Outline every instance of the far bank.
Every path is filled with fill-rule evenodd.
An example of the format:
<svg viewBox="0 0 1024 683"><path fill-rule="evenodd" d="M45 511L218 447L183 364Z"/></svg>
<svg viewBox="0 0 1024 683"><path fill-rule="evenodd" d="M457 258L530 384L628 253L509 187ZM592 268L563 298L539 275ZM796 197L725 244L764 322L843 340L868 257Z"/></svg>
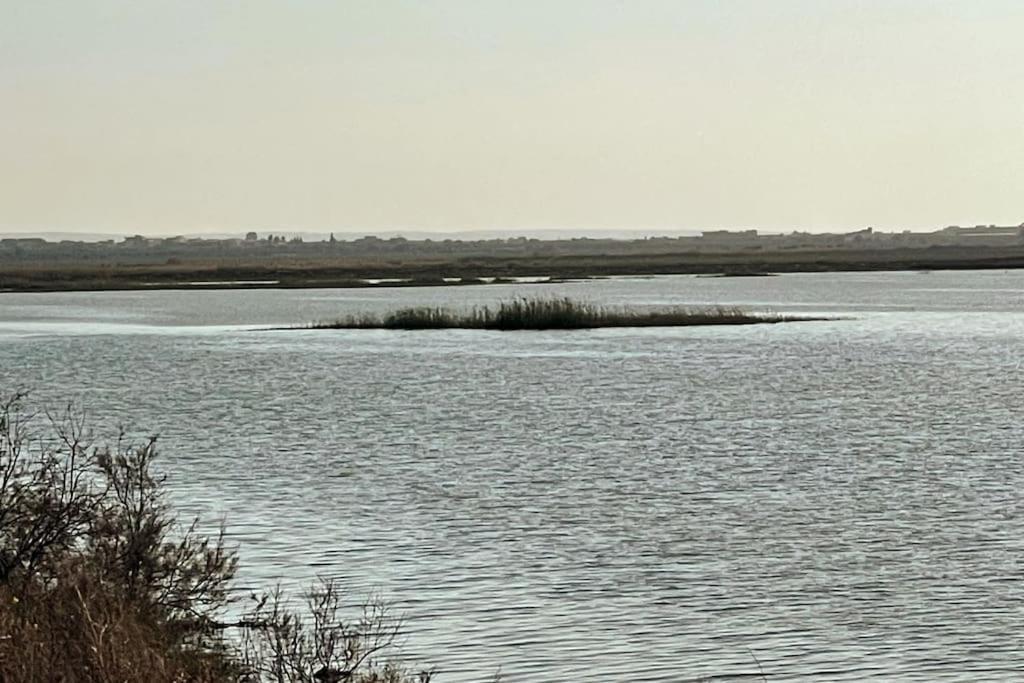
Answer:
<svg viewBox="0 0 1024 683"><path fill-rule="evenodd" d="M235 258L169 259L164 263L118 261L113 252L104 263L91 260L51 262L16 259L0 262L0 292L34 292L175 289L416 287L453 286L562 281L618 276L681 275L766 276L774 273L1015 269L1024 267L1024 245L1016 246L935 246L918 248L802 250L784 251L660 252L598 255L574 254L523 256L482 256L443 258L347 256L343 253L325 253L318 258L279 256L241 260Z"/></svg>

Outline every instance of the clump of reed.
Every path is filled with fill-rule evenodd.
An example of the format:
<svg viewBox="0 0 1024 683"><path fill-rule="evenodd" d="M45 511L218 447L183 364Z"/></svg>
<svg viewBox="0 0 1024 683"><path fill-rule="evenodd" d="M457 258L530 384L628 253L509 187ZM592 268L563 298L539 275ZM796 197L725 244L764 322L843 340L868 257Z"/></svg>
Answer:
<svg viewBox="0 0 1024 683"><path fill-rule="evenodd" d="M418 307L406 308L381 316L370 314L351 316L331 322L314 323L308 327L315 329L384 329L407 330L441 329L524 330L569 330L614 327L671 327L709 325L742 325L801 321L814 319L766 313L750 313L736 307L718 307L696 308L679 306L653 309L603 306L562 298L520 298L499 303L496 307L482 306L461 312L439 307Z"/></svg>

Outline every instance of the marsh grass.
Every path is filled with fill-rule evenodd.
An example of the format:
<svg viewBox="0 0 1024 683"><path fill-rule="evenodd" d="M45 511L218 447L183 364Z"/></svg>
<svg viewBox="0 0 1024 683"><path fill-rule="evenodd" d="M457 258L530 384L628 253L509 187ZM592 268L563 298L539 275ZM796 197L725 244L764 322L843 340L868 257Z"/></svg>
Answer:
<svg viewBox="0 0 1024 683"><path fill-rule="evenodd" d="M704 308L674 307L651 309L603 306L580 302L567 298L521 298L499 303L496 308L483 306L460 312L438 307L416 307L401 309L382 316L367 314L346 317L332 322L315 323L307 327L314 329L384 329L407 330L442 329L523 330L566 330L617 327L671 327L707 325L744 325L815 320L820 318L795 317L768 313L750 313L736 307L714 307Z"/></svg>

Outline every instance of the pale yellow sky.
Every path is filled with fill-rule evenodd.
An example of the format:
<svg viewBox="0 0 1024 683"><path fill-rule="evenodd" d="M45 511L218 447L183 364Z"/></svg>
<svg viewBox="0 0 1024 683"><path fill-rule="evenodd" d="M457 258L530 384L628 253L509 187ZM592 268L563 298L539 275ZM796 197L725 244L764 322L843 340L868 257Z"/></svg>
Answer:
<svg viewBox="0 0 1024 683"><path fill-rule="evenodd" d="M1019 0L465 0L345 2L341 0L0 0L0 231L54 231L176 233L258 230L447 230L504 228L665 229L757 227L767 230L894 229L1024 221L1024 6Z"/></svg>

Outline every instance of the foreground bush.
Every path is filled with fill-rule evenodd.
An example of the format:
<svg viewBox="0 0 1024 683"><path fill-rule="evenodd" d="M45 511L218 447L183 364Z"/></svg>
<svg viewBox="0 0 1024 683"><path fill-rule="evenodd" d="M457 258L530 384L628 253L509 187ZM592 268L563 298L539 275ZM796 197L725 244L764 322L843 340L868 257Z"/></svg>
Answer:
<svg viewBox="0 0 1024 683"><path fill-rule="evenodd" d="M326 580L310 590L305 609L296 609L276 590L257 598L241 620L225 621L237 560L221 534L212 538L198 534L196 521L180 526L165 500L163 479L153 473L156 439L135 445L121 438L110 448L91 444L82 418L71 410L41 418L27 412L23 393L0 398L0 682L68 682L279 682L422 683L430 679L429 672L412 676L396 665L380 660L398 635L398 624L379 603L369 602L354 619L343 618L339 585ZM44 420L48 427L42 437L31 428Z"/></svg>
<svg viewBox="0 0 1024 683"><path fill-rule="evenodd" d="M402 309L382 317L371 315L351 317L332 322L312 324L313 329L402 329L407 330L460 328L464 329L511 330L587 329L607 327L667 327L717 325L741 325L814 320L812 318L748 313L736 308L695 308L675 307L651 310L606 307L577 302L567 298L555 299L523 299L500 302L497 308L479 307L464 313L457 313L444 308L419 307Z"/></svg>

